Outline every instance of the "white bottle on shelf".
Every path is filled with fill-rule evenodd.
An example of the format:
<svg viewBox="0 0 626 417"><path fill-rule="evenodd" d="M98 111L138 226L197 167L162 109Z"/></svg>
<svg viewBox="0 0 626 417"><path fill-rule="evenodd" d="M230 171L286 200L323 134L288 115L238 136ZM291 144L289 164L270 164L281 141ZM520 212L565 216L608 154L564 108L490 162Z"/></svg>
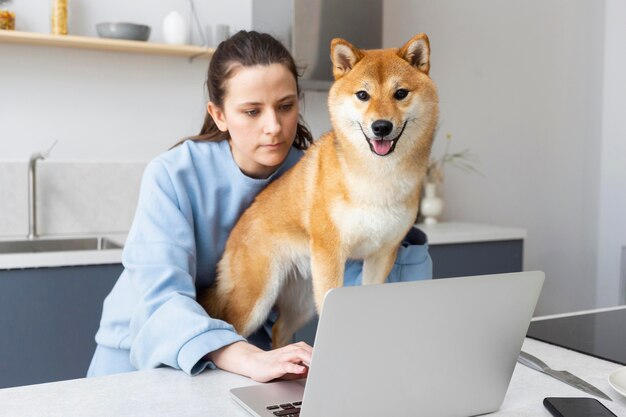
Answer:
<svg viewBox="0 0 626 417"><path fill-rule="evenodd" d="M188 34L187 23L181 14L175 11L171 11L164 19L163 24L163 34L165 43L170 44L175 44L180 45L188 43Z"/></svg>

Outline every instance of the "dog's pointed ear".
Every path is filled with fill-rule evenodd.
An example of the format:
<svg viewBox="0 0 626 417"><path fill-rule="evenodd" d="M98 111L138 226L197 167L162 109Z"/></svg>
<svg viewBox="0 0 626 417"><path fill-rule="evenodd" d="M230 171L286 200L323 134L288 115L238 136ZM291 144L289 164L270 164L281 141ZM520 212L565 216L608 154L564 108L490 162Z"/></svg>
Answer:
<svg viewBox="0 0 626 417"><path fill-rule="evenodd" d="M359 61L364 57L363 53L357 48L345 40L338 38L334 38L331 43L331 59L333 66L333 73L335 80L337 80L347 74L354 66Z"/></svg>
<svg viewBox="0 0 626 417"><path fill-rule="evenodd" d="M426 34L420 33L407 42L405 45L398 50L398 55L419 70L427 75L429 74L430 66L430 45L429 40Z"/></svg>

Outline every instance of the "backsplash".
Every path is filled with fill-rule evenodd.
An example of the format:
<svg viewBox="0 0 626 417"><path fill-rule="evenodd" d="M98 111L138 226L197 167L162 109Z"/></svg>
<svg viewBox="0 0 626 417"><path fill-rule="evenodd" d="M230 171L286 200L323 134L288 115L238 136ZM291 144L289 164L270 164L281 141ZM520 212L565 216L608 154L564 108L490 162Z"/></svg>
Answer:
<svg viewBox="0 0 626 417"><path fill-rule="evenodd" d="M7 235L26 235L28 231L28 209L27 162L21 163L4 162L0 164L0 237Z"/></svg>
<svg viewBox="0 0 626 417"><path fill-rule="evenodd" d="M80 235L85 234L127 232L132 222L137 201L141 177L146 163L108 163L64 162L42 161L37 164L37 225L39 235ZM28 200L27 161L22 162L0 162L0 238L9 237L25 237L28 232Z"/></svg>

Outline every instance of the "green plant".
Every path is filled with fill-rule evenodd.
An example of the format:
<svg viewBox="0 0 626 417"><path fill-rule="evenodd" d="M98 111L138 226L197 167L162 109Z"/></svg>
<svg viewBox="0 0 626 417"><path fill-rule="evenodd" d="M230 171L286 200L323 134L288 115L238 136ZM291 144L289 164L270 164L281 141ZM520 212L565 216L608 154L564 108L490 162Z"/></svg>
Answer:
<svg viewBox="0 0 626 417"><path fill-rule="evenodd" d="M429 162L425 179L425 182L430 182L441 183L444 178L444 169L447 164L469 173L474 173L482 175L474 166L479 162L478 157L468 149L457 152L451 153L449 149L452 137L451 133L446 133L445 137L446 139L445 152L438 158L431 158ZM435 131L435 138L437 134Z"/></svg>

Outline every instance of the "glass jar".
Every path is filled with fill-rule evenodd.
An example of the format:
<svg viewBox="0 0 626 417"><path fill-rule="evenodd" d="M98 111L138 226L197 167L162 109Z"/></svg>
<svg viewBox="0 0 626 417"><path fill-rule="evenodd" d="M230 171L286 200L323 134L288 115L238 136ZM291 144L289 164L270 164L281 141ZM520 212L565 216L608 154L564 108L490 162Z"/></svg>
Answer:
<svg viewBox="0 0 626 417"><path fill-rule="evenodd" d="M0 30L15 30L15 14L10 10L9 6L10 0L0 0Z"/></svg>
<svg viewBox="0 0 626 417"><path fill-rule="evenodd" d="M58 35L68 35L68 0L52 0L51 21L51 33Z"/></svg>

